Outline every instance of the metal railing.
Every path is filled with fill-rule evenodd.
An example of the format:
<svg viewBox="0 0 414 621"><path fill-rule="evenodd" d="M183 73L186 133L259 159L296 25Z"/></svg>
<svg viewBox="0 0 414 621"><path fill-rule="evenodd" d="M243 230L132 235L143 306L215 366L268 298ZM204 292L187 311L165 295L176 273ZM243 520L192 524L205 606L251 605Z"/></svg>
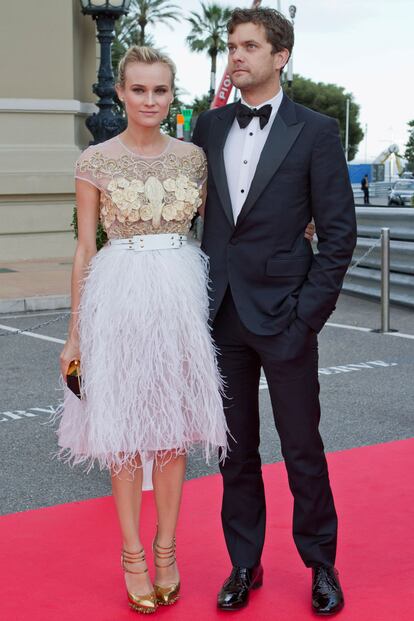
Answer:
<svg viewBox="0 0 414 621"><path fill-rule="evenodd" d="M379 237L381 228L388 227L391 231L391 240L401 240L414 241L414 208L408 207L401 208L391 207L356 207L358 230L358 236L363 237Z"/></svg>
<svg viewBox="0 0 414 621"><path fill-rule="evenodd" d="M343 290L352 293L379 300L386 295L391 302L405 305L414 308L414 209L408 208L381 208L369 207L367 208L357 208L358 239L352 262L344 281ZM389 249L389 255L385 262L389 267L389 275L387 279L389 290L389 297L387 291L387 287L381 279L381 274L384 274L384 254L387 250L381 251L380 236L383 229L389 229L389 238L385 247Z"/></svg>
<svg viewBox="0 0 414 621"><path fill-rule="evenodd" d="M381 231L381 332L388 332L390 329L390 228L382 228Z"/></svg>
<svg viewBox="0 0 414 621"><path fill-rule="evenodd" d="M373 198L382 198L387 199L389 189L394 183L390 181L381 182L371 183L369 187L370 197ZM363 198L363 192L360 187L360 183L353 183L352 186L354 197L358 201Z"/></svg>

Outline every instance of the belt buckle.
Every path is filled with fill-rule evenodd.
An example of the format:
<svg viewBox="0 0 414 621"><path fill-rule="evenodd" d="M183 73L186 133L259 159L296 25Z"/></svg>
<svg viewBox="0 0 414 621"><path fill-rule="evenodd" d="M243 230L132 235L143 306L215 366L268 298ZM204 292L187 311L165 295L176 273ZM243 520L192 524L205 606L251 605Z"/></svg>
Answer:
<svg viewBox="0 0 414 621"><path fill-rule="evenodd" d="M133 245L129 247L135 251L133 252L137 252L144 249L145 245L143 237L141 236L134 235L131 240L132 244Z"/></svg>

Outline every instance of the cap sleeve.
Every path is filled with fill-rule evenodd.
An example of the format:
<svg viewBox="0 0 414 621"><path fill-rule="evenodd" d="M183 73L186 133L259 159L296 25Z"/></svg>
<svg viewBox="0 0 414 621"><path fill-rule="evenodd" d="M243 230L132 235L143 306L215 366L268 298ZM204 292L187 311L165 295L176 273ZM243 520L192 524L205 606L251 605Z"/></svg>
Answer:
<svg viewBox="0 0 414 621"><path fill-rule="evenodd" d="M74 174L75 178L85 181L91 184L100 190L102 189L97 174L97 164L95 155L95 151L92 147L88 147L88 148L84 150L75 163L75 167Z"/></svg>
<svg viewBox="0 0 414 621"><path fill-rule="evenodd" d="M207 159L203 149L197 146L195 147L196 153L194 158L195 168L195 176L199 191L199 196L198 213L204 218L204 212L206 200L207 180L208 168L207 163Z"/></svg>
<svg viewBox="0 0 414 621"><path fill-rule="evenodd" d="M207 179L207 159L205 154L203 150L199 147L195 147L196 151L196 176L197 184L201 187L206 183Z"/></svg>

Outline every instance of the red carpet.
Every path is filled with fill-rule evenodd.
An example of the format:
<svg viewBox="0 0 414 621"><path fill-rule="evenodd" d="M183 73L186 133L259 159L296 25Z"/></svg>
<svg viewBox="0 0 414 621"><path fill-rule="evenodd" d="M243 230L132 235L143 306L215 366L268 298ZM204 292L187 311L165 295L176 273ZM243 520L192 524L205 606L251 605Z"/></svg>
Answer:
<svg viewBox="0 0 414 621"><path fill-rule="evenodd" d="M119 533L111 498L93 500L0 517L0 619L4 621L119 621L141 618L127 608L119 559ZM329 459L332 483L340 519L338 565L346 597L346 607L340 617L341 621L413 621L414 615L414 439L330 454ZM178 552L183 584L181 599L175 607L159 609L154 618L162 617L171 621L204 621L229 618L229 613L218 613L215 608L216 591L229 569L219 521L221 482L218 475L190 481L186 484L178 540ZM263 588L253 593L248 610L233 614L236 621L304 621L315 618L309 608L310 572L303 567L294 547L290 532L292 501L288 490L283 463L264 467L268 501L268 530L264 556L265 580ZM155 519L151 492L145 494L143 530L145 544L149 543L153 535Z"/></svg>

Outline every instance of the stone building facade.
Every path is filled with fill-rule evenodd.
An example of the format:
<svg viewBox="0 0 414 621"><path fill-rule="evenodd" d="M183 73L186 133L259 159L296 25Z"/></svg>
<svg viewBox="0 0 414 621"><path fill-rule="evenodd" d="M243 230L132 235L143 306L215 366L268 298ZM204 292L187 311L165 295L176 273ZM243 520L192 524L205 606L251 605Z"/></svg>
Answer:
<svg viewBox="0 0 414 621"><path fill-rule="evenodd" d="M0 25L0 55L3 61L0 84L0 261L9 261L72 256L75 245L71 223L74 200L73 165L79 154L92 138L85 126L85 117L96 109L92 85L96 80L98 47L96 43L95 24L91 18L81 13L79 0L43 0L36 2L6 2L2 8L2 19Z"/></svg>

